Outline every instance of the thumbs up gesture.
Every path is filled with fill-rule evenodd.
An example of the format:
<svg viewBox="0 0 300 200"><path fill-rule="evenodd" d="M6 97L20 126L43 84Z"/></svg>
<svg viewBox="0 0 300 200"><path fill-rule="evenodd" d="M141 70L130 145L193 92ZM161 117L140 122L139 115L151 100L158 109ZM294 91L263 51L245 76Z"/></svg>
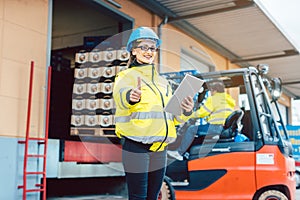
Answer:
<svg viewBox="0 0 300 200"><path fill-rule="evenodd" d="M141 95L141 79L142 78L138 77L137 82L137 87L131 90L130 95L130 101L135 103L140 101Z"/></svg>

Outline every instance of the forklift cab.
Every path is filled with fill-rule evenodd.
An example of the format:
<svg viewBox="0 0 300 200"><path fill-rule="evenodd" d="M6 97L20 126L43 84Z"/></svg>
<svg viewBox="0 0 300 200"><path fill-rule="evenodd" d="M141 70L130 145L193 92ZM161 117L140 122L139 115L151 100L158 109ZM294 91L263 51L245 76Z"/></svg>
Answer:
<svg viewBox="0 0 300 200"><path fill-rule="evenodd" d="M279 132L279 126L285 127L278 108L277 100L281 93L281 84L279 79L275 79L269 80L264 77L267 70L267 66L259 66L256 68L252 67L234 70L209 73L194 75L206 81L214 79L223 81L225 87L225 91L238 100L234 113L228 117L221 133L208 133L204 136L196 137L190 147L184 155L184 160L180 161L170 158L168 160L165 185L169 185L168 199L184 200L185 199L205 199L209 200L228 199L255 199L264 200L268 199L268 195L280 199L294 199L295 187L295 165L292 153L292 146L285 129ZM199 124L198 120L191 120L178 128L178 138L176 142L170 145L169 150L175 150L178 146L183 134L190 125ZM246 136L247 140L235 140L235 137L239 134ZM216 135L220 137L211 137ZM199 102L200 106L203 102Z"/></svg>

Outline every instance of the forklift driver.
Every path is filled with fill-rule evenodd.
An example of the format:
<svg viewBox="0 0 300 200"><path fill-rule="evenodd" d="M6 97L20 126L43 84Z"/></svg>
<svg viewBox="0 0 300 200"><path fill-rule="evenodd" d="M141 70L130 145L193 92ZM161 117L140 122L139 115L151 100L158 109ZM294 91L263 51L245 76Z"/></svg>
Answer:
<svg viewBox="0 0 300 200"><path fill-rule="evenodd" d="M189 127L184 135L178 148L174 151L169 151L167 152L169 156L174 158L178 160L183 160L183 155L192 143L196 134L200 136L201 135L206 135L208 130L215 132L221 132L223 128L224 123L226 119L234 110L235 105L235 101L230 95L225 92L224 83L220 81L211 81L206 83L208 88L212 95L208 97L206 101L198 110L193 113L192 118L206 118L207 123L203 125L193 125Z"/></svg>

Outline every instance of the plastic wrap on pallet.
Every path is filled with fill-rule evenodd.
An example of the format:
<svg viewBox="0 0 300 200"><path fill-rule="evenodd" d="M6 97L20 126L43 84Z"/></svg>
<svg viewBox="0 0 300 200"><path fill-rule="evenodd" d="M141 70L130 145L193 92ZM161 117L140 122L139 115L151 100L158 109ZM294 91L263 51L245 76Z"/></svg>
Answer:
<svg viewBox="0 0 300 200"><path fill-rule="evenodd" d="M102 52L103 56L103 60L107 62L111 62L117 58L116 55L117 52L111 48L106 49L108 50Z"/></svg>
<svg viewBox="0 0 300 200"><path fill-rule="evenodd" d="M85 109L88 111L91 110L89 111L101 110L110 111L110 110L115 108L114 100L112 99L108 99L102 98L104 99L88 99L84 100L85 105ZM83 110L81 109L76 109L79 110ZM95 112L98 113L102 113L100 112Z"/></svg>
<svg viewBox="0 0 300 200"><path fill-rule="evenodd" d="M126 49L126 47L124 47L119 50L117 50L117 55L116 53L117 59L117 60L124 61L128 60L130 56L130 54Z"/></svg>
<svg viewBox="0 0 300 200"><path fill-rule="evenodd" d="M101 84L99 83L88 83L87 86L87 93L90 94L96 94L100 92L101 90Z"/></svg>
<svg viewBox="0 0 300 200"><path fill-rule="evenodd" d="M114 83L110 82L106 82L99 84L101 85L100 88L100 92L105 93L103 94L108 94L112 93Z"/></svg>
<svg viewBox="0 0 300 200"><path fill-rule="evenodd" d="M98 79L100 78L102 74L102 70L103 68L98 66L97 64L94 68L92 65L89 69L88 67L87 77L93 79Z"/></svg>
<svg viewBox="0 0 300 200"><path fill-rule="evenodd" d="M126 50L126 48L116 49L108 48L104 50L93 49L91 52L81 51L75 55L74 86L73 84L72 105L71 126L70 135L108 136L106 137L115 136L114 131L114 125L115 103L112 96L112 92L114 84L114 79L117 73L126 69L128 60L130 55Z"/></svg>
<svg viewBox="0 0 300 200"><path fill-rule="evenodd" d="M73 94L80 95L86 93L86 84L74 84L73 87Z"/></svg>
<svg viewBox="0 0 300 200"><path fill-rule="evenodd" d="M99 123L101 126L102 127L106 127L110 126L114 124L113 120L113 116L111 115L100 115L99 118Z"/></svg>
<svg viewBox="0 0 300 200"><path fill-rule="evenodd" d="M85 109L86 105L86 100L84 99L73 99L72 102L72 109L77 110L81 110Z"/></svg>
<svg viewBox="0 0 300 200"><path fill-rule="evenodd" d="M110 78L114 76L115 76L115 67L113 66L105 66L103 69L102 77L103 76L105 78Z"/></svg>
<svg viewBox="0 0 300 200"><path fill-rule="evenodd" d="M71 118L71 125L76 127L84 125L84 116L82 115L72 115Z"/></svg>
<svg viewBox="0 0 300 200"><path fill-rule="evenodd" d="M87 73L88 69L86 68L76 68L74 71L74 77L77 79L83 79L87 77Z"/></svg>
<svg viewBox="0 0 300 200"><path fill-rule="evenodd" d="M102 60L104 59L102 58L103 56L102 52L98 50L94 50L94 51L89 52L89 62L93 63L97 63L101 61Z"/></svg>
<svg viewBox="0 0 300 200"><path fill-rule="evenodd" d="M89 53L84 51L82 51L80 52L75 54L75 62L81 64L88 62L89 58Z"/></svg>
<svg viewBox="0 0 300 200"><path fill-rule="evenodd" d="M100 106L99 107L100 103L99 105L99 99L86 99L86 109L91 110L95 110L99 108Z"/></svg>
<svg viewBox="0 0 300 200"><path fill-rule="evenodd" d="M99 101L99 107L105 110L109 110L114 108L115 107L114 104L114 100L112 99L101 99L97 100Z"/></svg>
<svg viewBox="0 0 300 200"><path fill-rule="evenodd" d="M97 115L85 115L84 117L85 123L83 123L87 126L93 127L97 125L98 125L98 121L97 117L98 119Z"/></svg>

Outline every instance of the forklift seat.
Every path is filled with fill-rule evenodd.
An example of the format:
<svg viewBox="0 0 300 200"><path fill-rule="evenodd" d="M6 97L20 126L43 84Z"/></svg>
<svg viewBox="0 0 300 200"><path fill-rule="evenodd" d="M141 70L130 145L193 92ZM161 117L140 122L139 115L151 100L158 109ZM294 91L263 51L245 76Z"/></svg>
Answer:
<svg viewBox="0 0 300 200"><path fill-rule="evenodd" d="M248 137L250 141L253 141L254 137L253 136L253 129L251 117L250 110L245 110L244 113L244 117L243 115L242 121L243 127L241 131L244 135Z"/></svg>
<svg viewBox="0 0 300 200"><path fill-rule="evenodd" d="M199 152L201 152L201 154L205 155L210 152L210 151L215 143L217 143L234 142L235 136L239 133L241 132L243 126L242 125L241 121L243 117L244 113L242 110L236 110L231 113L226 119L221 131L217 132L212 131L212 132L208 131L206 135L203 138L201 145L199 143L196 145L191 146L189 151L189 155L191 159L199 157Z"/></svg>
<svg viewBox="0 0 300 200"><path fill-rule="evenodd" d="M243 127L242 123L242 119L245 113L241 110L235 110L227 117L223 126L221 125L210 125L210 126L207 132L203 133L204 134L198 138L202 138L201 142L202 141L201 143L206 143L227 142L233 142L235 137L237 133L241 133L241 131Z"/></svg>
<svg viewBox="0 0 300 200"><path fill-rule="evenodd" d="M234 141L234 138L239 131L240 133L243 127L241 121L243 117L244 113L242 110L235 110L237 111L233 111L226 119L224 124L223 129L220 135L219 142L227 142Z"/></svg>

